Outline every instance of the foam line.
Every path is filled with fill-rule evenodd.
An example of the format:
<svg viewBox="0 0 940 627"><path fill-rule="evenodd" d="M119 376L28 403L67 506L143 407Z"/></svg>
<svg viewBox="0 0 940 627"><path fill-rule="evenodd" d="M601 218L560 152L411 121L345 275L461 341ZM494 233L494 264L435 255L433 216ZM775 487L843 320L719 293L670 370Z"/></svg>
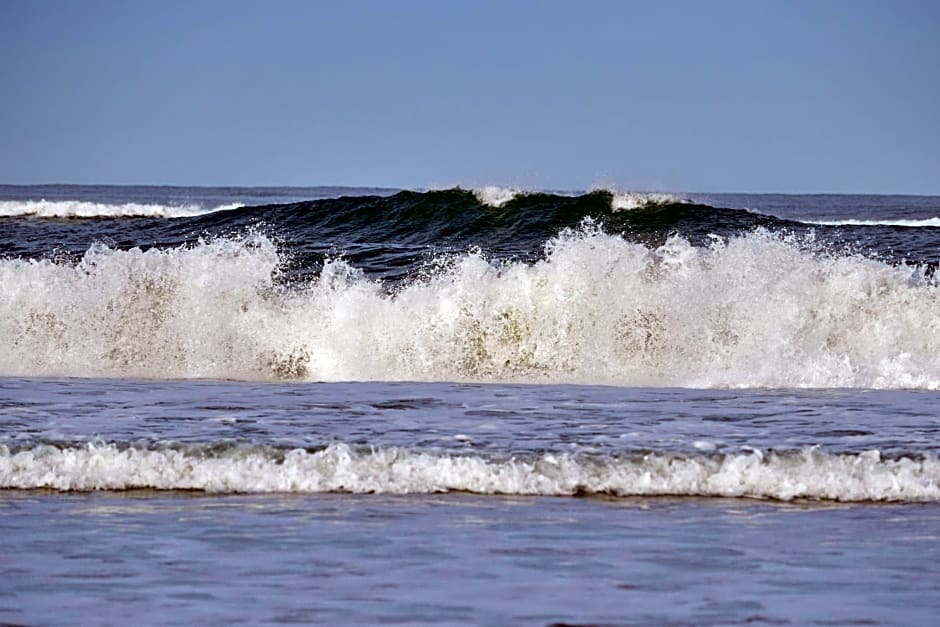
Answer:
<svg viewBox="0 0 940 627"><path fill-rule="evenodd" d="M613 456L584 456L548 453L536 456L468 456L394 448L361 450L339 443L315 452L298 449L286 451L255 445L207 446L197 445L145 448L107 443L93 443L75 446L40 445L15 452L0 445L0 487L23 489L48 488L65 491L151 489L170 490L197 490L216 493L290 492L310 493L327 492L419 494L457 491L484 494L567 496L572 495L746 497L786 500L805 499L844 501L935 501L940 499L940 463L935 459L883 459L876 449L859 454L830 454L815 448L783 452L749 451L726 455L691 455L657 454Z"/></svg>

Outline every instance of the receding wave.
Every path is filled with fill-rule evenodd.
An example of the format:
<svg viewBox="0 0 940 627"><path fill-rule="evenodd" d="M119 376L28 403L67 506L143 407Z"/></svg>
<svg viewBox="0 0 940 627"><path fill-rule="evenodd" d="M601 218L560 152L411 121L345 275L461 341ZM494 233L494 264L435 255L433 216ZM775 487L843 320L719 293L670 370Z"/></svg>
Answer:
<svg viewBox="0 0 940 627"><path fill-rule="evenodd" d="M0 217L74 218L127 218L131 217L170 218L190 217L239 208L244 205L235 203L206 208L198 205L167 205L144 203L131 203L111 204L94 202L61 200L52 201L42 200L14 201L0 201Z"/></svg>
<svg viewBox="0 0 940 627"><path fill-rule="evenodd" d="M610 384L635 386L940 388L940 286L922 267L889 264L860 256L815 251L798 239L760 230L697 247L675 235L658 248L632 243L588 223L550 239L540 262L494 261L475 251L440 258L424 276L391 288L341 259L328 259L315 279L285 286L278 280L284 261L276 245L265 236L217 240L172 249L116 250L97 244L78 262L14 259L0 262L0 375L329 380L434 380Z"/></svg>
<svg viewBox="0 0 940 627"><path fill-rule="evenodd" d="M93 443L72 446L38 445L15 450L0 445L0 488L30 489L45 488L67 491L150 489L171 490L197 490L215 493L295 492L306 493L335 492L395 494L419 494L457 491L484 494L565 496L572 495L749 497L785 500L802 499L845 501L935 501L940 499L940 462L934 457L883 459L876 449L857 454L833 454L814 448L778 452L753 450L734 454L693 455L667 454L584 455L561 453L534 455L462 455L394 448L356 449L340 442L320 450L278 449L256 445L167 445L152 447L110 443Z"/></svg>

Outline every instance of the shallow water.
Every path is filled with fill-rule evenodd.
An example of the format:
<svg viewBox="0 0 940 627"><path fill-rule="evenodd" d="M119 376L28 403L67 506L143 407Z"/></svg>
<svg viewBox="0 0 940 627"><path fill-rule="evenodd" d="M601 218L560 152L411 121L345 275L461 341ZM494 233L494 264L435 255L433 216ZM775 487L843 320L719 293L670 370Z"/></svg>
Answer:
<svg viewBox="0 0 940 627"><path fill-rule="evenodd" d="M477 493L562 495L571 494L738 496L781 499L928 501L940 498L940 464L936 455L940 422L935 391L800 390L698 390L502 384L391 383L260 384L240 382L67 379L1 379L0 384L0 486L27 489L49 487L65 490L154 488L203 490L211 492L321 492L428 493L457 490Z"/></svg>
<svg viewBox="0 0 940 627"><path fill-rule="evenodd" d="M876 449L892 454L915 454L940 451L940 393L934 391L829 389L809 390L691 390L679 388L625 388L605 386L390 382L296 383L281 384L221 381L157 381L126 379L30 379L0 378L0 445L36 441L85 442L99 437L130 442L242 440L290 447L325 445L335 441L378 446L413 446L498 452L585 450L594 452L727 450L821 446L836 452Z"/></svg>
<svg viewBox="0 0 940 627"><path fill-rule="evenodd" d="M637 625L646 624L931 624L940 610L940 514L937 505L828 506L714 499L636 499L618 500L526 497L293 495L199 497L176 493L154 493L61 495L19 492L0 494L0 524L7 548L0 574L0 621L30 624L74 622L125 624L129 616L145 624L238 623L547 625L552 623Z"/></svg>
<svg viewBox="0 0 940 627"><path fill-rule="evenodd" d="M154 490L144 479L127 491L0 490L0 528L6 547L0 574L0 621L25 624L124 623L130 613L143 624L231 623L580 624L931 624L940 606L940 512L937 502L886 504L721 497L722 483L711 497L556 497L438 492L442 481L404 484L394 465L365 467L369 491L411 489L407 495L314 493L232 494L258 487L259 473L279 473L284 465L248 464L236 455L223 472L230 480L222 494ZM227 442L283 453L297 447L317 451L339 440L363 452L398 447L396 459L499 459L547 455L613 459L643 450L700 459L815 447L829 455L854 455L878 449L889 457L934 457L938 440L937 393L920 391L627 389L614 387L395 383L282 384L196 381L2 379L0 383L0 428L8 456L44 446L93 454L52 469L59 475L171 479L167 471L134 474L99 448L116 442L143 451L159 450L170 442L214 446L191 451L191 467L218 459ZM833 489L852 500L856 476L833 474L827 458L816 459L820 499ZM790 467L762 464L741 472L768 471L764 487L771 494L792 479ZM20 467L18 478L32 476L33 488L56 483L48 470L30 476ZM461 476L463 490L476 490L473 476ZM521 485L503 475L503 492ZM300 472L324 473L323 466L300 467ZM920 487L940 484L935 472Z"/></svg>

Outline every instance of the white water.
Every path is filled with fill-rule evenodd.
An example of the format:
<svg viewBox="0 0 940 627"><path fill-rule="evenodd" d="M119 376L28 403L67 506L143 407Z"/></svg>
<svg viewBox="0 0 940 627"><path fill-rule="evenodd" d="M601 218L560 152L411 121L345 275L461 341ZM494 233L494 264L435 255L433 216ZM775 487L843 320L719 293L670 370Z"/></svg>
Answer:
<svg viewBox="0 0 940 627"><path fill-rule="evenodd" d="M676 236L656 250L603 234L588 223L582 231L564 233L547 245L547 259L537 263L494 264L479 254L465 254L431 280L411 283L393 295L341 260L328 262L317 282L287 289L274 284L281 260L275 246L266 237L214 241L190 248L120 251L94 246L77 265L31 260L0 260L0 375L333 380L463 380L699 387L813 387L940 388L940 288L918 268L888 265L868 258L807 252L801 243L760 231L701 249Z"/></svg>
<svg viewBox="0 0 940 627"><path fill-rule="evenodd" d="M935 458L884 460L876 450L855 454L832 455L811 447L784 453L753 451L724 456L683 456L656 454L614 457L594 457L550 453L534 457L486 457L412 451L396 448L357 451L344 444L334 444L315 453L299 449L287 451L244 445L217 452L200 446L149 449L120 447L102 442L73 447L41 445L14 453L0 445L0 488L51 488L59 490L122 490L138 488L200 490L211 492L336 492L406 494L460 491L482 494L540 495L608 494L619 496L701 496L769 498L785 500L800 498L845 501L924 501L940 499L940 463Z"/></svg>
<svg viewBox="0 0 940 627"><path fill-rule="evenodd" d="M621 192L612 191L613 196L611 202L611 208L615 211L627 211L654 206L669 204L686 202L684 199L670 194L660 193Z"/></svg>
<svg viewBox="0 0 940 627"><path fill-rule="evenodd" d="M132 203L112 204L82 201L61 200L55 201L40 200L19 201L8 200L0 202L0 217L13 217L30 216L42 218L95 218L110 217L114 218L133 217L170 218L189 217L239 208L244 206L240 203L234 203L208 208L197 205L166 205L147 203Z"/></svg>
<svg viewBox="0 0 940 627"><path fill-rule="evenodd" d="M809 224L844 226L876 226L880 225L885 226L922 227L940 227L940 217L933 217L924 219L884 219L864 220L854 219L832 220L809 220L803 221Z"/></svg>

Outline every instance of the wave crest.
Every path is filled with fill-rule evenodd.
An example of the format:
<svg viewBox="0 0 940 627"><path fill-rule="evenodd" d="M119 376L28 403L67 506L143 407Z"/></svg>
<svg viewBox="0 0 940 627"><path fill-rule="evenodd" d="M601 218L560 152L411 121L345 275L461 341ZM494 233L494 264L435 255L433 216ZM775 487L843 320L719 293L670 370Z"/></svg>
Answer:
<svg viewBox="0 0 940 627"><path fill-rule="evenodd" d="M640 192L619 192L611 191L611 207L612 211L628 211L672 204L679 204L689 202L681 197L666 193Z"/></svg>
<svg viewBox="0 0 940 627"><path fill-rule="evenodd" d="M489 206L493 208L500 208L517 197L526 193L522 190L514 188L505 188L497 186L483 186L485 187L473 189L473 194L481 204Z"/></svg>

